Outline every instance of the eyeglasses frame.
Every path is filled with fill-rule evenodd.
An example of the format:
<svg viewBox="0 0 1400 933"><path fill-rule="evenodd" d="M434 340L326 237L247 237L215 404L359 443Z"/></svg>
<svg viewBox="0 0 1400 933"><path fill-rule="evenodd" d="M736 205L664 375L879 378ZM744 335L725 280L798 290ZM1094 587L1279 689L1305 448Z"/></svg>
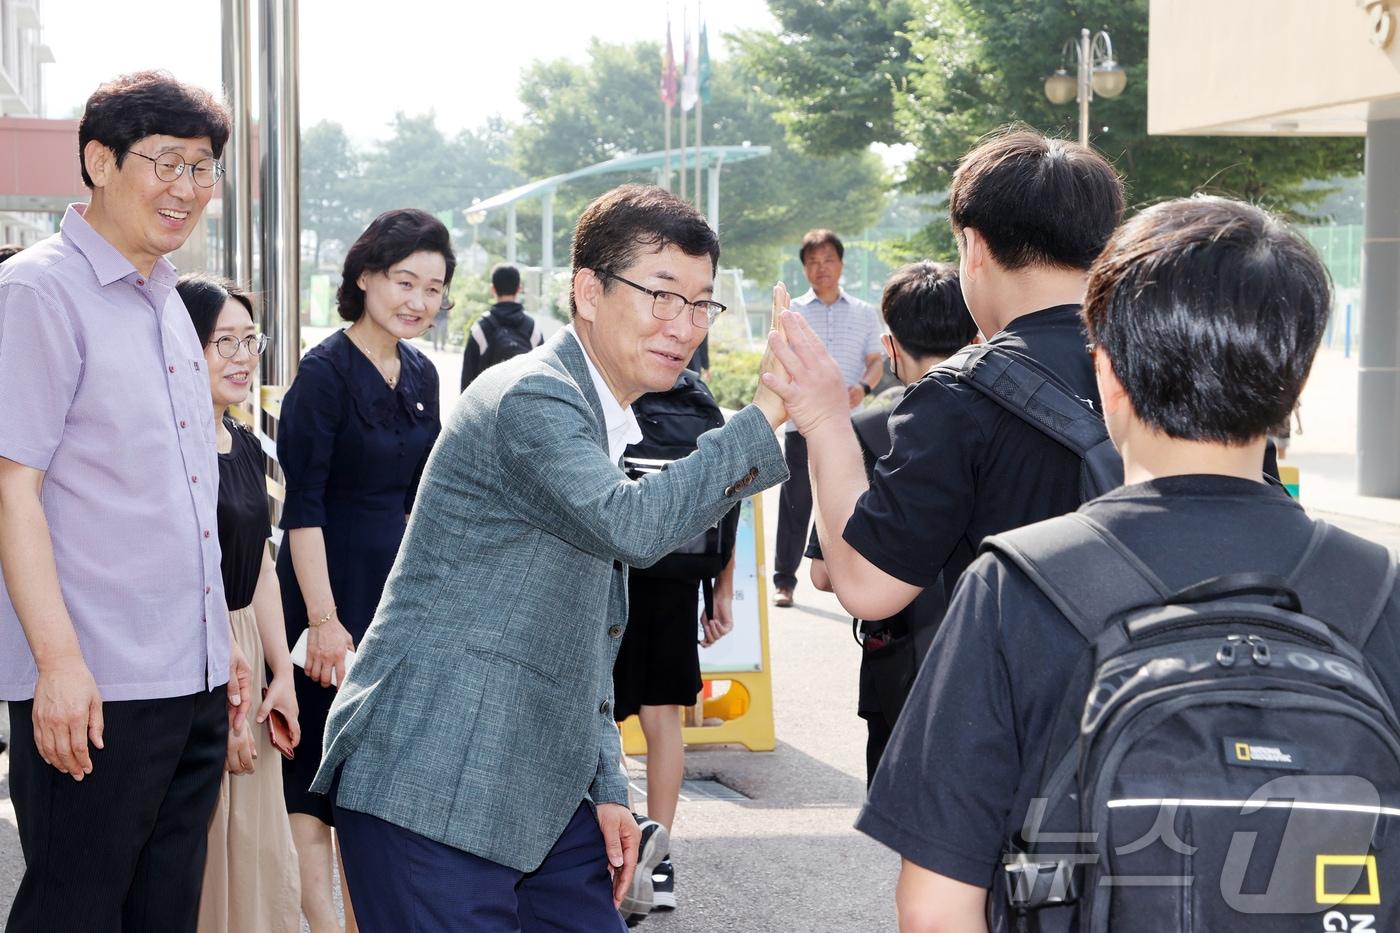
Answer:
<svg viewBox="0 0 1400 933"><path fill-rule="evenodd" d="M127 149L126 153L140 157L152 163L153 171L159 181L169 184L178 180L185 172L186 168L191 169L190 179L192 183L207 189L213 188L226 174L225 166L221 161L211 158L202 159L196 163L180 162L174 178L168 179L160 177L159 170L162 157L151 157L132 149ZM204 161L213 162L215 176L213 184L205 185L196 181L196 176L193 170Z"/></svg>
<svg viewBox="0 0 1400 933"><path fill-rule="evenodd" d="M656 290L648 288L608 270L600 269L593 271L600 277L611 277L653 298L652 314L656 319L665 321L674 320L681 315L679 311L669 319L657 313L656 299L661 295L673 296L682 302L682 307L690 307L692 324L708 331L720 314L727 310L727 306L719 302L707 299L691 301L678 293L667 290ZM694 316L694 309L702 309L706 311L704 324L698 323ZM717 308L712 317L709 308Z"/></svg>
<svg viewBox="0 0 1400 933"><path fill-rule="evenodd" d="M231 334L225 334L215 339L206 342L206 346L214 346L220 357L226 359L233 359L237 357L240 345L252 358L258 358L266 349L271 340L265 333L255 333L242 338L238 338ZM228 338L235 341L233 353L225 353L220 343ZM257 349L253 349L256 344Z"/></svg>

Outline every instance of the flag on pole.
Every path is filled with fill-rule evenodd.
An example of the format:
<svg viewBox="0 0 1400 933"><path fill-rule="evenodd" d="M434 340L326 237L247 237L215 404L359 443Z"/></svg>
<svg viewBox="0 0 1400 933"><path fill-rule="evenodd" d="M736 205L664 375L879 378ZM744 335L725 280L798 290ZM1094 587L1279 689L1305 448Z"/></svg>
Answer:
<svg viewBox="0 0 1400 933"><path fill-rule="evenodd" d="M677 69L674 55L670 20L668 16L667 23L667 39L665 52L663 60L659 87L661 99L664 105L669 108L675 105L677 97Z"/></svg>
<svg viewBox="0 0 1400 933"><path fill-rule="evenodd" d="M699 87L698 61L691 51L690 36L687 23L684 39L684 70L681 83L681 105L683 112L688 112L694 107L699 95Z"/></svg>
<svg viewBox="0 0 1400 933"><path fill-rule="evenodd" d="M697 70L698 96L705 103L709 103L711 99L711 69L707 38L707 28L702 20L700 31Z"/></svg>

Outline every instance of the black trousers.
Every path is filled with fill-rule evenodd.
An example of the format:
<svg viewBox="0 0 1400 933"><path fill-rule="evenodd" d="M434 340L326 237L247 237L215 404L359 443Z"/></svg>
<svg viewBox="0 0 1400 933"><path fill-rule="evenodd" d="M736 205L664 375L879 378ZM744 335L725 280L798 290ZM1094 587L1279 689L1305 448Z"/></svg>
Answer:
<svg viewBox="0 0 1400 933"><path fill-rule="evenodd" d="M8 933L127 933L195 931L204 870L209 822L219 791L227 743L226 691L221 687L209 692L169 699L104 702L104 750L91 749L93 771L79 782L45 763L38 754L33 735L32 701L11 702L10 788L26 867L8 919Z"/></svg>
<svg viewBox="0 0 1400 933"><path fill-rule="evenodd" d="M807 545L812 507L812 496L808 466L808 451L806 439L798 431L787 431L784 435L785 459L791 475L781 488L774 560L773 582L775 587L793 589L797 583L796 573Z"/></svg>

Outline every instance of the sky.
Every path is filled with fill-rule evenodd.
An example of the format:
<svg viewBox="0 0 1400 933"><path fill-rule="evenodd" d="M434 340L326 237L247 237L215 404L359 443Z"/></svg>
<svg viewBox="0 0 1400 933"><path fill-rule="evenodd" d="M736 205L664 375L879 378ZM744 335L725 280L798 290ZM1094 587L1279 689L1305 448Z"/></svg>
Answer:
<svg viewBox="0 0 1400 933"><path fill-rule="evenodd" d="M512 0L505 2L422 0L300 0L301 123L307 127L323 119L340 122L357 142L385 137L395 111L417 114L433 110L446 133L478 126L495 113L512 120L522 115L517 95L520 72L534 60L566 57L583 61L591 37L623 42L664 38L669 7L679 60L682 12L695 24L697 3L678 0L605 0L597 4L572 0ZM222 86L220 1L212 0L171 4L168 0L119 0L101 7L105 14L95 19L93 0L40 0L43 36L57 60L45 68L45 117L69 117L79 110L94 87L113 75L144 68L162 68L187 81L216 90ZM775 29L776 24L762 0L705 0L704 9L712 58L726 54L721 33L744 28Z"/></svg>

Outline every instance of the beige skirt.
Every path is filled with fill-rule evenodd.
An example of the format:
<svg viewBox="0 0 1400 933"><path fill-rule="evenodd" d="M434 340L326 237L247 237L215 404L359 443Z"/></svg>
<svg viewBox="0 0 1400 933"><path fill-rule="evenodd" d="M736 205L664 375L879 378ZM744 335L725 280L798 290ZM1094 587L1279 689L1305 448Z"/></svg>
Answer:
<svg viewBox="0 0 1400 933"><path fill-rule="evenodd" d="M297 933L301 930L300 887L298 864L283 796L281 758L271 744L267 725L255 722L265 682L264 656L252 607L230 612L233 634L252 667L252 703L247 714L256 734L257 766L252 774L223 775L219 799L211 820L198 927L199 933Z"/></svg>

